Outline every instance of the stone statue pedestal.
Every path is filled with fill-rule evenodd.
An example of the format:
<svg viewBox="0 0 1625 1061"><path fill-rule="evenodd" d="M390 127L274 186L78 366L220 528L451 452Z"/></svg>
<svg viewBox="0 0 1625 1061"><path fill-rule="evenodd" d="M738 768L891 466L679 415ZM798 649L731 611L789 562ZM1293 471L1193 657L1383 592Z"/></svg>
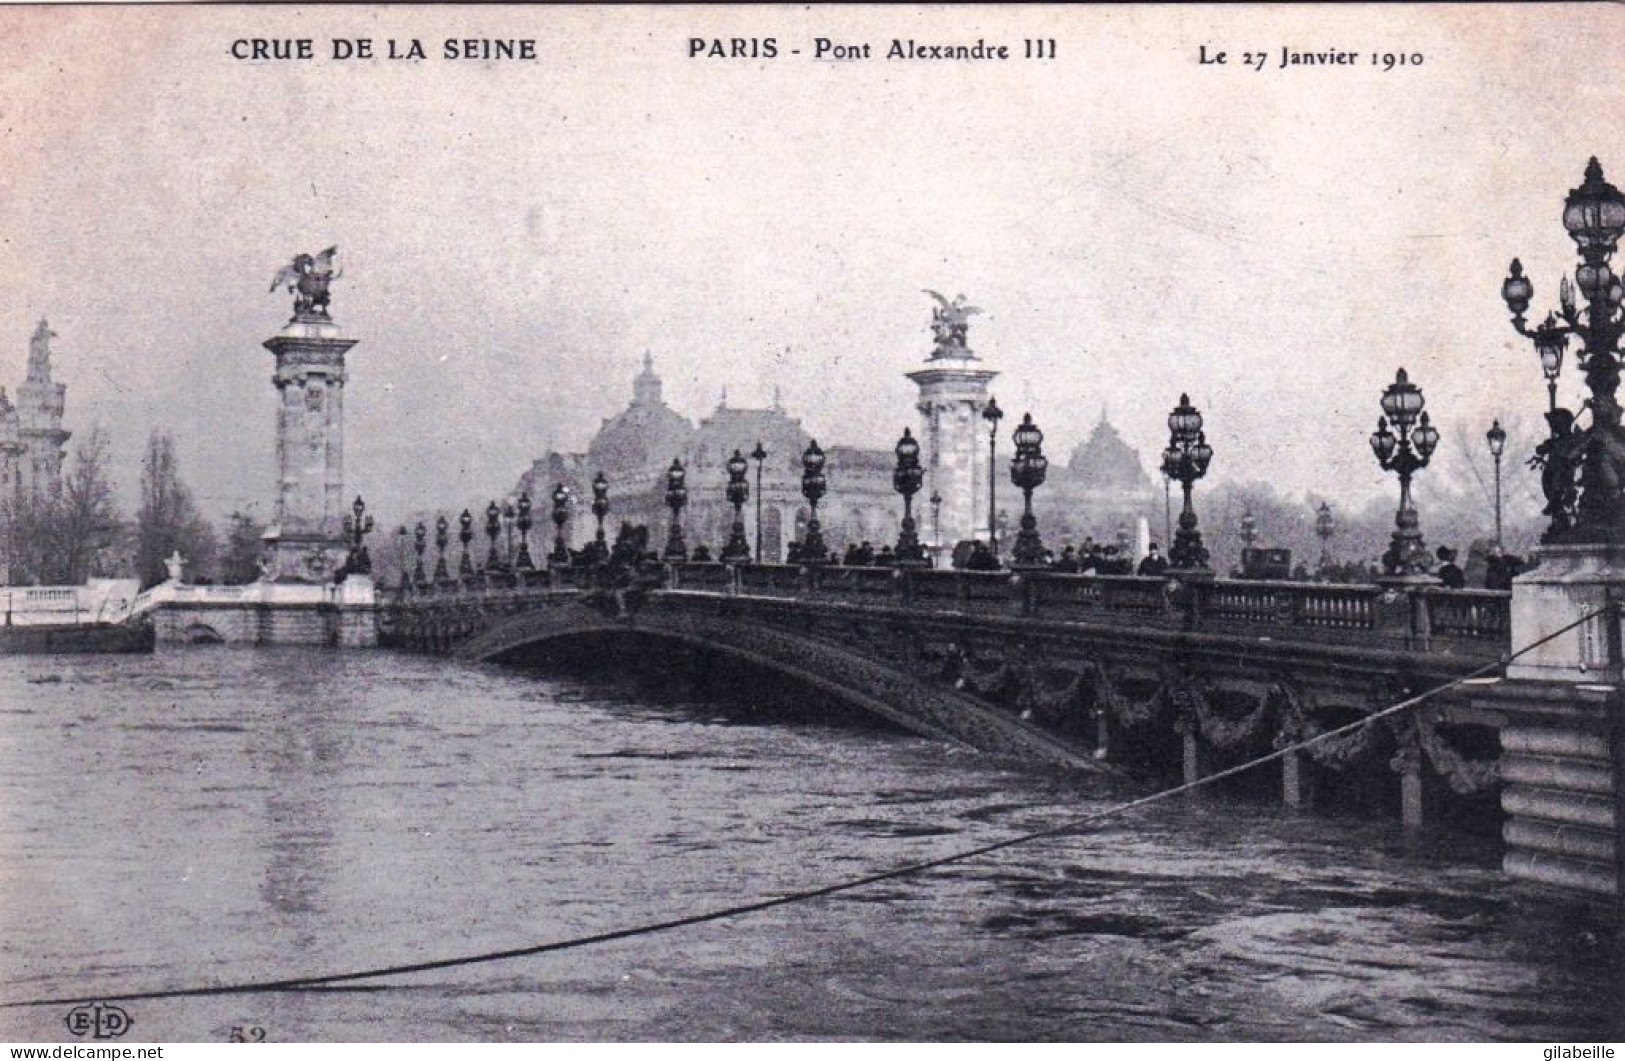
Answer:
<svg viewBox="0 0 1625 1061"><path fill-rule="evenodd" d="M968 358L933 357L925 367L905 374L918 388L917 409L921 417L919 436L928 494L934 491L941 499L932 528L935 546L948 557L959 540L988 539L988 466L987 429L981 415L988 402L988 385L999 373L982 367L980 360ZM1008 435L999 441L1009 451Z"/></svg>
<svg viewBox="0 0 1625 1061"><path fill-rule="evenodd" d="M1625 547L1605 545L1558 545L1538 547L1539 567L1514 579L1511 609L1511 645L1515 651L1557 631L1610 604L1625 605ZM1507 678L1582 683L1618 683L1622 678L1621 615L1616 611L1591 618L1525 654L1508 666Z"/></svg>
<svg viewBox="0 0 1625 1061"><path fill-rule="evenodd" d="M272 381L278 392L277 431L278 483L274 519L263 537L266 547L265 580L280 583L330 583L337 568L343 564L351 546L342 528L346 511L343 482L343 401L346 353L358 341L343 336L338 326L324 313L301 312L264 345L276 358Z"/></svg>

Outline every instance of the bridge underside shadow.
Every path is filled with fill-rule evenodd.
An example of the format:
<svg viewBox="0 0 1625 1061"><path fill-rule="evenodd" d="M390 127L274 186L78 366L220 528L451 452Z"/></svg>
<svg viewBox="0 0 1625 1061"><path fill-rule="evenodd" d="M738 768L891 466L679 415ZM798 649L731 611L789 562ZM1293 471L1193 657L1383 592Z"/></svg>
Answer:
<svg viewBox="0 0 1625 1061"><path fill-rule="evenodd" d="M915 733L999 754L1064 768L1098 768L1090 753L956 691L927 681L849 646L738 617L653 599L634 613L619 616L576 600L566 600L503 617L464 640L450 615L445 644L457 658L497 662L514 661L556 646L578 654L584 647L600 646L609 661L635 637L646 665L652 652L669 645L675 658L696 651L731 659L831 697Z"/></svg>

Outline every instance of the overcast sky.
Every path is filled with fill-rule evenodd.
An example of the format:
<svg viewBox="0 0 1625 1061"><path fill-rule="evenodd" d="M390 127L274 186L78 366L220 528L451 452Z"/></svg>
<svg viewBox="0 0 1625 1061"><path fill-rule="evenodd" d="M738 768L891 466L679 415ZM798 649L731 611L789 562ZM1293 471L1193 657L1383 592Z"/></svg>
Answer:
<svg viewBox="0 0 1625 1061"><path fill-rule="evenodd" d="M34 320L50 317L74 431L101 420L114 434L120 480L133 492L142 441L155 424L175 432L185 475L215 514L252 501L268 516L274 471L271 355L259 345L287 320L290 299L265 288L292 254L338 244L348 272L334 287L333 315L355 339L347 395L348 491L364 493L382 515L507 488L546 443L577 450L627 399L643 350L653 351L671 405L695 418L717 404L767 405L773 388L821 441L885 446L915 417L906 373L928 354L929 286L985 307L970 332L1007 410L1031 410L1061 460L1106 408L1150 468L1166 438L1166 411L1185 389L1207 415L1216 475L1364 495L1386 486L1366 447L1381 390L1403 363L1442 422L1520 415L1537 423L1545 396L1532 352L1509 330L1497 287L1514 253L1531 269L1542 311L1574 258L1559 213L1591 153L1625 179L1625 116L1618 65L1625 15L1617 6L1222 9L695 9L55 8L0 11L0 235L10 270L0 294L0 383L20 383ZM1006 42L1019 57L990 63L881 61L891 37L938 43ZM537 62L457 63L437 56L444 37L536 38ZM421 38L434 59L333 63L332 37ZM689 36L776 37L775 60L689 59ZM235 61L231 42L252 37L314 37L316 62ZM1354 66L1276 69L1282 48L1358 51ZM870 62L813 62L815 36L873 43ZM1055 38L1054 62L1021 61L1023 37ZM1420 52L1424 63L1383 72L1370 55ZM1199 46L1230 53L1227 66L1198 66ZM1245 50L1266 50L1269 69L1240 67Z"/></svg>

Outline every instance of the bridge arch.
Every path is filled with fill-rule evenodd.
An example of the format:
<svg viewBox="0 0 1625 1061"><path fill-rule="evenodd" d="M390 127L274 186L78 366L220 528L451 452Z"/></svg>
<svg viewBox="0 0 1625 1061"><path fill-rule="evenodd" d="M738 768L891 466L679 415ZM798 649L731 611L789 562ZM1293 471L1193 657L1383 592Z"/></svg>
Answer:
<svg viewBox="0 0 1625 1061"><path fill-rule="evenodd" d="M562 600L492 620L479 634L455 644L454 656L469 660L496 661L527 648L565 639L616 638L631 634L713 652L744 661L823 692L919 734L1066 768L1093 767L1091 756L1034 727L956 691L928 681L897 664L827 640L764 624L755 617L731 614L726 610L658 599L623 617L577 600Z"/></svg>

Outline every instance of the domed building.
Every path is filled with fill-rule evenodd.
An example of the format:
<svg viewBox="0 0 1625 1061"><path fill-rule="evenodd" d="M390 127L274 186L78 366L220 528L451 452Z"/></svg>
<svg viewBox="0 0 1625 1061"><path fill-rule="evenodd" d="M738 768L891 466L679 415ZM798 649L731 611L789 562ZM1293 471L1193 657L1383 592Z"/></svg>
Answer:
<svg viewBox="0 0 1625 1061"><path fill-rule="evenodd" d="M603 420L586 453L587 464L597 468L614 469L622 476L665 468L672 456L685 451L696 431L688 419L664 403L662 381L653 369L652 355L645 352L642 371L634 378L632 403L613 418Z"/></svg>
<svg viewBox="0 0 1625 1061"><path fill-rule="evenodd" d="M742 513L747 542L756 555L758 500L760 504L761 555L772 561L782 560L791 541L802 539L811 510L801 493L802 455L811 439L799 419L788 414L777 397L767 409L729 406L725 393L714 409L695 424L667 405L649 354L633 382L632 403L603 422L582 453L547 452L535 460L515 488L532 496L536 514L538 558L552 549L551 496L560 484L568 497L567 545L578 549L594 538L591 482L601 472L610 486L605 535L612 541L621 523L648 525L654 547L663 548L671 519L665 500L666 475L675 457L684 464L688 502L683 514L684 536L690 549L703 543L715 558L730 535L734 511L726 499L727 463L736 451L746 459L750 497ZM1045 540L1056 550L1090 536L1107 542L1135 531L1141 520L1161 510L1159 494L1136 453L1103 414L1087 440L1075 448L1066 467L1056 467L1033 499ZM865 449L823 439L828 490L818 509L823 536L831 552L839 556L849 544L895 545L903 506L891 483L895 457L889 449ZM930 500L936 490L928 478L914 504L920 539L949 547L946 505L939 515ZM1002 446L996 496L1002 542L1010 542L1021 507L1020 494L1009 481L1008 448ZM759 442L765 455L759 471L751 456ZM985 458L977 481L985 483Z"/></svg>
<svg viewBox="0 0 1625 1061"><path fill-rule="evenodd" d="M1154 492L1153 485L1143 466L1138 451L1129 446L1109 420L1103 407L1099 420L1088 438L1074 448L1067 466L1067 473L1072 482L1086 491L1137 494Z"/></svg>
<svg viewBox="0 0 1625 1061"><path fill-rule="evenodd" d="M734 511L726 499L727 463L736 452L747 458L750 496L742 514L751 551L756 553L758 509L761 517L761 554L773 560L783 559L790 540L803 534L810 510L801 493L802 455L812 439L799 420L788 414L776 397L767 409L729 406L725 392L715 408L696 425L665 404L651 355L646 354L628 408L604 421L582 454L549 452L536 459L515 490L529 493L535 503L543 553L551 548L551 497L556 485L563 485L570 500L565 540L574 549L591 540L596 528L590 511L592 480L601 472L609 484L610 509L605 521L606 537L612 541L621 523L648 525L653 545L662 548L671 522L665 499L666 476L674 458L683 461L689 502L683 513L684 535L690 548L703 543L715 557L730 535ZM890 489L890 453L835 447L826 452L830 495L819 511L826 541L834 550L866 537L877 544L896 535L897 499ZM764 455L759 472L752 454L760 443Z"/></svg>

